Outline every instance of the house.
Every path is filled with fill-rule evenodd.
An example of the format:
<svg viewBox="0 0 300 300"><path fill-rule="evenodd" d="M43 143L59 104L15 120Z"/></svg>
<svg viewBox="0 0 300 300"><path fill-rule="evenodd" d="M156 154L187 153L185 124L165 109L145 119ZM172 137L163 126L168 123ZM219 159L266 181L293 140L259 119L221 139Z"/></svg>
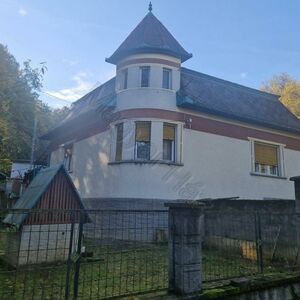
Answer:
<svg viewBox="0 0 300 300"><path fill-rule="evenodd" d="M8 263L14 266L37 263L51 262L65 260L68 258L71 233L73 237L72 250L74 252L77 246L78 238L79 217L78 209L82 209L83 205L79 196L68 173L63 165L56 165L48 168L43 169L38 173L9 213L2 222L12 230L7 231L5 259Z"/></svg>
<svg viewBox="0 0 300 300"><path fill-rule="evenodd" d="M16 160L13 160L12 162L10 178L23 178L26 172L31 169L32 166L30 160L27 160L20 159Z"/></svg>
<svg viewBox="0 0 300 300"><path fill-rule="evenodd" d="M286 108L282 105L277 96L201 73L184 67L184 62L192 58L192 54L186 51L160 21L153 15L151 6L149 12L119 47L106 61L116 66L116 76L87 94L73 104L71 111L65 120L41 138L51 141L51 155L50 166L63 161L72 178L74 183L84 202L91 208L109 207L130 208L160 208L166 200L235 197L251 199L294 199L293 183L288 180L291 176L299 175L300 169L300 121Z"/></svg>

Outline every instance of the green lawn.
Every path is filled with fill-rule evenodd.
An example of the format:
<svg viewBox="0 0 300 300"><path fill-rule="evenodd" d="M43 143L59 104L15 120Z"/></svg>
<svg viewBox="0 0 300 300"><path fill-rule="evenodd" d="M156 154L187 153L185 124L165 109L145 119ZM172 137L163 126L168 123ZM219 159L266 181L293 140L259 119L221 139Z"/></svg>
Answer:
<svg viewBox="0 0 300 300"><path fill-rule="evenodd" d="M166 289L168 285L168 248L166 244L120 243L113 245L94 244L90 241L85 241L86 251L93 254L93 256L81 259L78 292L78 299L98 299ZM64 299L66 285L67 263L45 265L35 265L14 269L2 263L0 267L0 299ZM222 251L212 248L208 249L204 248L203 259L204 281L209 281L257 274L257 261L245 258L237 251ZM265 272L277 272L283 270L284 263L272 264L266 262ZM71 300L73 297L73 290L75 263L73 262L70 271L70 279L69 284Z"/></svg>
<svg viewBox="0 0 300 300"><path fill-rule="evenodd" d="M80 265L78 296L79 299L96 299L157 290L167 288L168 280L167 274L168 270L167 259L167 247L156 245L143 245L136 248L128 247L121 249L118 247L97 247L92 258L83 258ZM66 284L67 265L64 263L53 265L38 265L24 268L20 268L16 271L2 264L0 272L0 299L64 299ZM73 262L70 274L70 298L72 300L75 264Z"/></svg>

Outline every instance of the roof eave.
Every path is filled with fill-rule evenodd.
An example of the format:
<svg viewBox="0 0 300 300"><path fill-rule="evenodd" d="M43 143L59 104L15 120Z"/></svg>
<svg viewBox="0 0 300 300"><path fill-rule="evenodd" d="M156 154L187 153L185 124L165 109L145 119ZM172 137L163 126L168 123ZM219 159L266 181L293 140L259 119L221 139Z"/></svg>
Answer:
<svg viewBox="0 0 300 300"><path fill-rule="evenodd" d="M192 53L181 53L175 52L169 49L162 49L150 47L145 47L141 48L131 49L130 51L126 51L116 52L108 58L105 59L106 62L116 65L123 59L128 56L138 54L148 54L146 53L153 54L163 54L175 57L181 60L181 63L185 62L193 56Z"/></svg>

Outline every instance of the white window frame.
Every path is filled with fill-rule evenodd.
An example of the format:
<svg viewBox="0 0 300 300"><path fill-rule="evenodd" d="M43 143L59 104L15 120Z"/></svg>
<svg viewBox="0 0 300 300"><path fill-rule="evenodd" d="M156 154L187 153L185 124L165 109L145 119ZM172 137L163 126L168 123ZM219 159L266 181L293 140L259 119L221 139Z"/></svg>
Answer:
<svg viewBox="0 0 300 300"><path fill-rule="evenodd" d="M140 87L143 88L148 88L150 87L151 71L151 67L147 65L143 66L140 66ZM142 86L142 75L143 69L148 69L149 71L148 81L148 85L146 86Z"/></svg>
<svg viewBox="0 0 300 300"><path fill-rule="evenodd" d="M126 68L121 71L122 73L122 90L124 90L128 89L128 68Z"/></svg>
<svg viewBox="0 0 300 300"><path fill-rule="evenodd" d="M148 120L144 121L145 120L136 120L135 122L135 129L134 146L134 158L135 160L139 160L144 161L142 160L150 161L151 159L151 148L152 140L151 136L152 130L152 121ZM150 141L148 142L149 144L149 157L146 159L142 158L138 158L138 149L136 137L136 130L137 126L136 125L139 121L140 123L144 122L146 123L146 122L150 124Z"/></svg>
<svg viewBox="0 0 300 300"><path fill-rule="evenodd" d="M123 151L124 135L124 124L123 122L119 122L114 125L115 139L115 143L114 156L114 161L122 161L123 159ZM122 126L122 133L121 146L121 155L120 159L117 159L118 140L118 127L121 126Z"/></svg>
<svg viewBox="0 0 300 300"><path fill-rule="evenodd" d="M162 88L165 89L171 90L172 88L172 69L168 68L163 68L163 75L165 71L169 73L169 78L168 87L164 87L163 84L164 86L164 78L162 74Z"/></svg>
<svg viewBox="0 0 300 300"><path fill-rule="evenodd" d="M178 127L176 123L164 122L163 123L163 133L164 131L164 124L168 124L174 126L174 137L175 137L171 146L172 146L171 153L171 160L167 160L168 161L173 162L175 163L177 160L177 143ZM163 147L164 137L163 135L162 138L162 145ZM165 160L167 159L162 158L164 160ZM162 134L164 135L164 133Z"/></svg>
<svg viewBox="0 0 300 300"><path fill-rule="evenodd" d="M257 175L274 177L276 178L281 177L285 177L285 172L284 153L284 149L286 145L284 144L269 141L255 138L250 138L251 137L248 138L251 144L251 173ZM267 172L257 172L255 168L255 143L269 144L269 145L278 147L278 173L277 175L273 174L271 174L270 169L267 165Z"/></svg>

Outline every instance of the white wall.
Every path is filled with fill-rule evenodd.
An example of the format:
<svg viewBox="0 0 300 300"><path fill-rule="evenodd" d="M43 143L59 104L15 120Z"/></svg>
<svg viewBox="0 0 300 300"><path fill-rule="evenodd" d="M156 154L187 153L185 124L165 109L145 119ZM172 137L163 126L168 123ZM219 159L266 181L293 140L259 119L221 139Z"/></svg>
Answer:
<svg viewBox="0 0 300 300"><path fill-rule="evenodd" d="M180 68L158 63L131 63L117 70L116 86L117 96L117 109L120 110L132 108L155 108L177 110L176 101L176 93L180 87ZM120 63L123 63L127 61L138 59L145 59L149 58L153 59L162 59L180 65L180 60L176 58L164 55L154 54L141 54L130 56ZM140 66L150 66L150 83L149 87L140 87ZM167 68L172 70L172 89L163 89L162 84L163 68ZM122 85L123 80L122 71L127 68L128 70L128 85L127 89L123 90Z"/></svg>
<svg viewBox="0 0 300 300"><path fill-rule="evenodd" d="M18 162L13 162L12 165L11 169L11 173L10 177L13 178L23 178L25 173L29 170L31 166L30 163Z"/></svg>
<svg viewBox="0 0 300 300"><path fill-rule="evenodd" d="M285 179L273 178L251 175L251 142L185 129L181 135L183 123L178 125L177 138L177 163L183 163L183 166L162 164L144 163L134 163L108 164L114 161L116 135L112 125L111 130L75 143L73 148L72 177L77 188L83 198L118 197L122 198L175 199L181 198L232 197L236 196L244 198L261 199L266 198L294 198L293 183ZM180 61L173 57L156 54L140 54L127 57L117 68L116 90L117 94L117 110L122 110L140 108L155 108L176 111L180 110L176 105L176 92L180 87ZM122 154L123 160L134 160L134 122L138 119L124 120L124 137ZM151 160L162 158L162 125L164 120L152 120L151 141ZM300 174L300 152L284 149L286 177ZM162 89L162 75L163 67L172 68L172 90ZM150 66L150 87L140 88L140 66ZM128 86L127 90L122 90L122 78L121 73L124 68L128 68ZM60 149L51 155L51 164L59 162L64 158ZM168 61L165 65L161 63L153 63L153 59L162 59ZM150 59L151 63L137 63L138 59ZM179 67L171 67L167 65L171 63L177 63Z"/></svg>
<svg viewBox="0 0 300 300"><path fill-rule="evenodd" d="M187 198L194 199L212 197L237 197L253 199L274 198L294 199L294 190L293 183L286 179L273 178L251 175L251 142L187 129L183 129L183 143L182 160L183 166L160 164L138 163L108 164L114 157L114 150L111 145L111 130L75 143L74 152L73 171L71 175L78 190L83 198L117 197L124 198L172 199ZM288 149L284 149L286 177L299 175L300 169L300 152ZM130 143L122 149L126 159L133 159L133 150ZM161 138L161 134L157 128L156 122L156 129L152 132L154 140L156 135Z"/></svg>
<svg viewBox="0 0 300 300"><path fill-rule="evenodd" d="M24 225L22 228L22 233L20 243L18 262L19 265L50 262L66 260L68 257L70 240L71 224L51 224L49 225ZM73 237L73 253L77 247L78 237L78 224L75 223Z"/></svg>
<svg viewBox="0 0 300 300"><path fill-rule="evenodd" d="M55 150L51 153L50 161L50 165L53 165L62 163L64 158L63 154L63 150L61 147Z"/></svg>

